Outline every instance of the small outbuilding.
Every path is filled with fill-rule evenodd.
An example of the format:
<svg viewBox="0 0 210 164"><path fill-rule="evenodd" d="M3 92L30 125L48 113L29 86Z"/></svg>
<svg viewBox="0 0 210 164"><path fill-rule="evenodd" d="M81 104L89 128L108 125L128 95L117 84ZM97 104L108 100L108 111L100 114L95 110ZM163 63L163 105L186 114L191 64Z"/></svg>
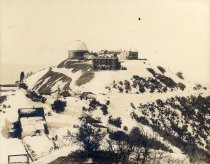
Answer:
<svg viewBox="0 0 210 164"><path fill-rule="evenodd" d="M37 135L48 134L48 130L46 120L45 121L44 109L42 108L20 108L22 109L18 109L18 113L19 117L18 118L20 129L20 138L23 138L27 136L32 136Z"/></svg>

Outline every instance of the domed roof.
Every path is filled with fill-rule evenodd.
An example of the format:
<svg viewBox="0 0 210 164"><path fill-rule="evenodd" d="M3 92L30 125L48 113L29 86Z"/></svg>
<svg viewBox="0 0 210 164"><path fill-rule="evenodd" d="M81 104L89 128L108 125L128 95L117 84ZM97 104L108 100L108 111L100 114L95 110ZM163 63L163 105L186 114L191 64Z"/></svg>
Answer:
<svg viewBox="0 0 210 164"><path fill-rule="evenodd" d="M88 51L86 44L82 41L78 40L74 40L76 41L73 41L68 49L70 51Z"/></svg>
<svg viewBox="0 0 210 164"><path fill-rule="evenodd" d="M129 51L136 52L137 52L137 49L133 47L129 49L131 50Z"/></svg>

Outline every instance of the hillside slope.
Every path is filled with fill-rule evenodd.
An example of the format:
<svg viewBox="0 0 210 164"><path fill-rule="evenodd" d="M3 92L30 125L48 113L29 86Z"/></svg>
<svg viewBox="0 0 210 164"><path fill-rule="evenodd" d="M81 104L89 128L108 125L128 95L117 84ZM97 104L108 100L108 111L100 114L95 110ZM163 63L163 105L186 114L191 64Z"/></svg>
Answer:
<svg viewBox="0 0 210 164"><path fill-rule="evenodd" d="M101 125L107 128L112 132L122 131L128 135L134 127L138 127L148 136L154 136L157 141L161 143L156 149L153 146L152 150L164 150L164 159L161 155L160 160L173 160L179 163L189 163L195 161L204 161L209 162L209 158L210 122L210 103L209 90L201 85L190 82L180 73L176 74L159 66L151 65L149 61L134 60L132 61L122 61L123 70L115 71L93 71L90 66L90 62L76 62L65 60L56 67L42 70L28 77L25 81L28 85L30 90L34 90L44 95L47 99L46 103L33 102L29 99L21 96L22 99L27 99L27 105L36 106L43 106L45 109L46 119L48 123L50 135L59 137L57 143L60 150L54 150L56 157L63 156L69 154L63 150L70 152L79 149L80 142L73 139L85 120L94 127L95 125L94 120ZM64 112L59 114L52 111L51 104L56 100L58 87L62 91L70 91L71 96L65 97L67 104ZM12 101L17 95L10 95L5 103L10 104L13 108L17 108ZM101 150L109 150L106 141L106 136L101 142ZM37 161L37 163L47 159L49 163L53 159L47 158L49 154L44 157L40 157ZM119 126L112 122L117 119L121 120ZM24 90L19 90L18 95L22 95L26 94ZM18 116L14 109L12 115ZM72 149L67 146L72 145ZM3 115L7 117L7 113Z"/></svg>

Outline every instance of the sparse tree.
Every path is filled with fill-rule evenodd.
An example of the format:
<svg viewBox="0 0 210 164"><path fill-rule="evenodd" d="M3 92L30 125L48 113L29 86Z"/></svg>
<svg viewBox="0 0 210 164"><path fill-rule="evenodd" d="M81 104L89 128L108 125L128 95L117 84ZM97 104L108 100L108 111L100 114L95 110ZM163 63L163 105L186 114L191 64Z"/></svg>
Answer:
<svg viewBox="0 0 210 164"><path fill-rule="evenodd" d="M81 147L82 146L84 150L84 151L88 153L89 154L91 154L98 151L100 146L100 142L103 138L105 135L105 134L101 132L101 130L97 128L95 129L89 124L85 123L83 124L79 127L79 131L76 136L76 139L82 143Z"/></svg>
<svg viewBox="0 0 210 164"><path fill-rule="evenodd" d="M109 138L107 141L109 150L111 152L114 154L115 154L115 163L120 163L118 162L124 163L128 163L129 158L131 153L132 153L133 149L133 144L129 144L131 143L130 140L129 135L122 131L115 131L117 132L110 133Z"/></svg>

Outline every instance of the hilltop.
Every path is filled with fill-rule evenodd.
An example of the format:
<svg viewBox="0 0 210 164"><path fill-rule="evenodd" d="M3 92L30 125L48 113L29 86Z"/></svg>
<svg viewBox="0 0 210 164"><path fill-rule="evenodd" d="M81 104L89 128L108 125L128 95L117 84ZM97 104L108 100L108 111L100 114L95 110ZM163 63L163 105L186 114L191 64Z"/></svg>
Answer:
<svg viewBox="0 0 210 164"><path fill-rule="evenodd" d="M2 92L8 98L1 103L1 118L1 130L4 134L3 138L6 143L13 139L21 147L20 139L6 138L9 129L8 125L17 120L17 109L21 107L44 107L46 120L49 130L49 141L43 138L36 138L36 140L46 144L45 148L39 150L34 144L35 137L27 137L23 139L23 145L29 145L35 153L37 157L37 163L44 161L50 162L54 160L58 163L67 160L71 161L75 156L69 153L84 149L83 141L78 139L78 133L85 124L89 125L95 130L98 126L109 131L100 139L100 151L106 151L110 152L110 146L106 140L109 140L116 144L116 152L120 151L117 149L120 140L129 145L128 139L120 138L115 138L118 133L129 138L135 127L139 128L144 139L148 143L152 141L153 145L147 146L151 153L148 159L160 161L164 162L171 161L175 163L187 163L201 161L208 163L210 154L209 142L210 126L210 103L209 90L204 86L190 82L181 72L175 73L158 65L152 65L149 61L137 60L124 60L121 64L123 69L115 71L111 70L94 71L91 66L91 61L77 61L67 59L59 64L55 67L46 68L35 73L28 77L25 82L28 86L28 91L32 90L42 95L47 99L45 103L35 102L24 96L28 93L23 89L14 89L14 91ZM57 113L51 109L51 105L57 98L57 93L59 89L61 93L68 93L62 100L68 103L63 113ZM49 149L54 142L59 148L52 151ZM136 158L135 153L130 153L130 160ZM57 136L56 142L51 138ZM84 156L84 160L89 159ZM128 151L125 147L123 150Z"/></svg>

